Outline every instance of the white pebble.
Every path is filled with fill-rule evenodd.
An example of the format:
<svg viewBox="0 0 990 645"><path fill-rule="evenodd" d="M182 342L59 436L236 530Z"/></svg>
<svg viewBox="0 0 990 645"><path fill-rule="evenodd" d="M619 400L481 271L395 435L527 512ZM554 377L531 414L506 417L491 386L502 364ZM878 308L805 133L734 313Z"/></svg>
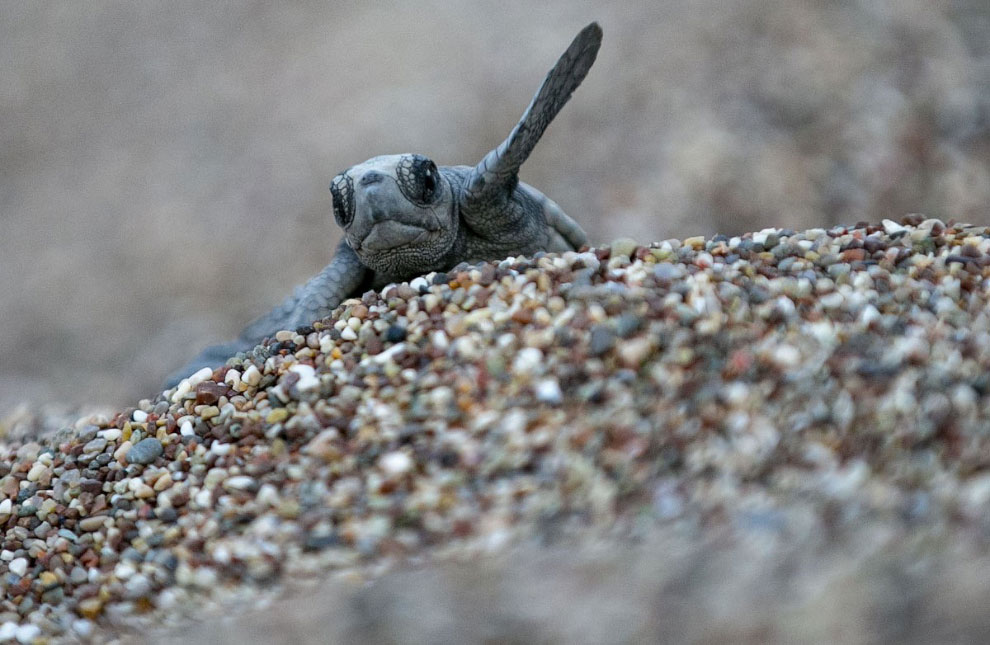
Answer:
<svg viewBox="0 0 990 645"><path fill-rule="evenodd" d="M860 321L863 325L869 327L873 322L878 322L882 320L882 316L876 308L872 304L868 304L860 313Z"/></svg>
<svg viewBox="0 0 990 645"><path fill-rule="evenodd" d="M216 571L209 567L199 567L194 574L194 584L199 587L205 589L212 589L216 586L218 577Z"/></svg>
<svg viewBox="0 0 990 645"><path fill-rule="evenodd" d="M22 557L19 557L10 562L8 566L9 571L15 575L23 577L27 571L28 563L26 559Z"/></svg>
<svg viewBox="0 0 990 645"><path fill-rule="evenodd" d="M35 482L39 480L44 472L45 472L49 469L43 464L39 463L35 463L28 472L27 477L28 481Z"/></svg>
<svg viewBox="0 0 990 645"><path fill-rule="evenodd" d="M400 342L374 356L373 359L376 363L383 364L389 361L397 354L405 350L407 345L403 342Z"/></svg>
<svg viewBox="0 0 990 645"><path fill-rule="evenodd" d="M223 482L224 488L236 490L246 490L255 485L255 478L245 475L243 475L230 477Z"/></svg>
<svg viewBox="0 0 990 645"><path fill-rule="evenodd" d="M455 353L462 359L467 360L476 360L481 354L480 349L477 342L470 336L463 336L456 339L453 344Z"/></svg>
<svg viewBox="0 0 990 645"><path fill-rule="evenodd" d="M135 410L132 414L132 421L139 423L143 423L147 421L148 417L148 413L144 411L140 410Z"/></svg>
<svg viewBox="0 0 990 645"><path fill-rule="evenodd" d="M303 392L317 389L320 385L320 380L315 375L315 371L312 366L303 364L295 364L290 367L288 371L298 374L300 378L295 385L298 390Z"/></svg>
<svg viewBox="0 0 990 645"><path fill-rule="evenodd" d="M345 327L341 332L341 339L349 341L353 341L357 339L357 333L350 327Z"/></svg>
<svg viewBox="0 0 990 645"><path fill-rule="evenodd" d="M225 383L232 388L236 388L241 382L241 373L236 369L230 369L226 374L224 380Z"/></svg>
<svg viewBox="0 0 990 645"><path fill-rule="evenodd" d="M907 231L907 228L889 219L883 219L882 222L885 231L888 235L892 235L906 231Z"/></svg>
<svg viewBox="0 0 990 645"><path fill-rule="evenodd" d="M786 344L782 344L775 349L773 353L773 359L779 368L789 368L797 366L800 363L801 357L800 351L794 346Z"/></svg>
<svg viewBox="0 0 990 645"><path fill-rule="evenodd" d="M276 506L281 500L276 487L269 483L267 483L261 486L256 496L257 503L269 506Z"/></svg>
<svg viewBox="0 0 990 645"><path fill-rule="evenodd" d="M379 460L379 466L387 475L392 477L404 475L412 469L413 465L413 461L406 453L399 451L393 451L382 456Z"/></svg>
<svg viewBox="0 0 990 645"><path fill-rule="evenodd" d="M410 281L409 284L410 287L418 292L422 290L421 289L430 287L427 281L424 277L420 276Z"/></svg>
<svg viewBox="0 0 990 645"><path fill-rule="evenodd" d="M328 335L321 335L320 338L320 351L325 354L329 354L335 346L333 339Z"/></svg>
<svg viewBox="0 0 990 645"><path fill-rule="evenodd" d="M0 625L0 641L6 642L15 637L18 628L18 624L11 621L7 621Z"/></svg>
<svg viewBox="0 0 990 645"><path fill-rule="evenodd" d="M0 502L0 515L9 515L12 511L12 501L8 498Z"/></svg>
<svg viewBox="0 0 990 645"><path fill-rule="evenodd" d="M199 384L211 378L213 373L212 368L204 367L188 378L189 385L193 388Z"/></svg>
<svg viewBox="0 0 990 645"><path fill-rule="evenodd" d="M128 484L128 489L134 494L135 498L142 499L150 498L154 496L154 490L140 479L138 478L132 478Z"/></svg>
<svg viewBox="0 0 990 645"><path fill-rule="evenodd" d="M232 447L231 444L218 442L215 441L210 448L210 452L219 456L224 456L230 453Z"/></svg>
<svg viewBox="0 0 990 645"><path fill-rule="evenodd" d="M551 404L559 404L562 400L562 393L558 381L554 378L548 378L540 381L536 384L534 389L537 399L543 402Z"/></svg>
<svg viewBox="0 0 990 645"><path fill-rule="evenodd" d="M110 442L116 441L121 438L122 434L122 430L115 428L110 428L98 432L96 435L103 438Z"/></svg>
<svg viewBox="0 0 990 645"><path fill-rule="evenodd" d="M17 627L15 638L19 643L26 644L34 642L41 634L41 628L33 624L25 624Z"/></svg>
<svg viewBox="0 0 990 645"><path fill-rule="evenodd" d="M189 379L185 379L180 382L170 400L174 403L178 403L188 394L192 391L192 386L189 381Z"/></svg>
<svg viewBox="0 0 990 645"><path fill-rule="evenodd" d="M94 626L93 622L87 619L77 619L72 622L71 626L73 631L82 638L86 639L92 634Z"/></svg>
<svg viewBox="0 0 990 645"><path fill-rule="evenodd" d="M513 371L518 374L521 374L533 372L541 363L543 359L543 353L537 348L528 347L519 351L516 356L513 363Z"/></svg>
<svg viewBox="0 0 990 645"><path fill-rule="evenodd" d="M258 385L261 379L261 373L257 367L252 364L248 368L242 375L242 381L253 387Z"/></svg>
<svg viewBox="0 0 990 645"><path fill-rule="evenodd" d="M116 565L113 572L116 577L123 580L127 579L137 573L137 570L134 564L130 561L124 560Z"/></svg>
<svg viewBox="0 0 990 645"><path fill-rule="evenodd" d="M192 423L189 419L184 419L180 425L180 435L188 437L189 436L195 436L195 434Z"/></svg>
<svg viewBox="0 0 990 645"><path fill-rule="evenodd" d="M824 309L837 309L841 307L845 300L845 297L840 292L834 292L823 295L818 299Z"/></svg>
<svg viewBox="0 0 990 645"><path fill-rule="evenodd" d="M441 330L437 330L432 333L431 340L432 344L439 350L446 350L449 346L449 341L445 332Z"/></svg>
<svg viewBox="0 0 990 645"><path fill-rule="evenodd" d="M194 500L197 506L201 508L208 508L210 505L212 497L211 491L207 489L202 489L198 491L194 497Z"/></svg>

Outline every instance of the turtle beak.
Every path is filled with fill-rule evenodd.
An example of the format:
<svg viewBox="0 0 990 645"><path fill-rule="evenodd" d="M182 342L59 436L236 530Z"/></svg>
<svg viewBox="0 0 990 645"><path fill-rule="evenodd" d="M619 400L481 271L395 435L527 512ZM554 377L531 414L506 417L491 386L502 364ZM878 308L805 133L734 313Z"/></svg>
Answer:
<svg viewBox="0 0 990 645"><path fill-rule="evenodd" d="M407 245L416 243L429 234L423 227L413 226L394 220L385 220L375 224L361 242L361 248L376 251L384 251Z"/></svg>

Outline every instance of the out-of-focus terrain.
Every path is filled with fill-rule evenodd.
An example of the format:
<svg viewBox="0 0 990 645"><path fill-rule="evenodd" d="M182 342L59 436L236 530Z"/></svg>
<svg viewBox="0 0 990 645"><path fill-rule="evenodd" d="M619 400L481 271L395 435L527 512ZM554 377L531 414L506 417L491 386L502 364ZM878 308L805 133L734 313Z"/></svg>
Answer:
<svg viewBox="0 0 990 645"><path fill-rule="evenodd" d="M718 644L821 643L979 643L988 632L986 581L990 566L984 547L960 534L904 530L894 524L865 522L854 531L806 533L801 528L779 531L769 526L705 537L681 525L652 528L639 541L573 540L558 544L525 544L499 556L463 562L432 562L420 567L402 567L363 587L355 581L333 579L279 600L263 610L205 620L135 641L169 645L203 645L283 642L300 643L701 643Z"/></svg>
<svg viewBox="0 0 990 645"><path fill-rule="evenodd" d="M546 72L580 27L595 18L606 31L599 62L523 169L523 179L546 191L599 242L626 235L641 241L715 232L736 233L772 225L799 228L902 216L907 211L980 223L990 223L990 6L983 0L820 3L783 0L572 2L455 3L428 1L414 3L167 3L1 4L0 14L0 414L22 400L124 404L155 393L165 376L208 343L228 338L328 262L337 234L330 215L329 180L337 171L377 154L416 150L444 163L473 163L507 134Z"/></svg>

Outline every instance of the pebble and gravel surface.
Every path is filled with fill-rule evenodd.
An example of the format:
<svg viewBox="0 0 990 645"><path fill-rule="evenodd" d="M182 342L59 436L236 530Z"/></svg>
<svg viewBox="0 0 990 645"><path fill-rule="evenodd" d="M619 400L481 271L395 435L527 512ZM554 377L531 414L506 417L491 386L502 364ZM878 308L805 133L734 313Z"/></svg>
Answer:
<svg viewBox="0 0 990 645"><path fill-rule="evenodd" d="M347 300L330 318L303 329L279 331L264 345L117 414L91 415L32 439L39 419L8 419L0 457L0 642L113 641L271 597L296 582L338 576L369 581L397 564L494 553L535 536L587 531L626 540L651 527L677 523L705 532L787 526L799 522L823 532L880 519L985 537L990 526L990 229L909 216L900 223L795 231L771 229L739 237L689 238L642 246L625 239L600 249L460 267Z"/></svg>

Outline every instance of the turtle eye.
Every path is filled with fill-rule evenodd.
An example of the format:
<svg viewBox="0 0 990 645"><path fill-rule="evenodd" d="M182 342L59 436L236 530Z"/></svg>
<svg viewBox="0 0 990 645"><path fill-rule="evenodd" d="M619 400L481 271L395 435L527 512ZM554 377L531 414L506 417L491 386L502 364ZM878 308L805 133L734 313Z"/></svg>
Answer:
<svg viewBox="0 0 990 645"><path fill-rule="evenodd" d="M403 194L412 202L421 206L426 206L435 202L441 191L440 175L434 162L425 156L419 155L406 155L401 159L396 168L396 173L399 186Z"/></svg>
<svg viewBox="0 0 990 645"><path fill-rule="evenodd" d="M427 202L431 202L438 183L437 170L434 164L431 161L431 166L423 176L423 188L422 201Z"/></svg>
<svg viewBox="0 0 990 645"><path fill-rule="evenodd" d="M423 174L423 184L422 201L425 203L432 203L439 192L440 184L440 178L438 170L435 164L432 160L428 160L428 167L425 168Z"/></svg>
<svg viewBox="0 0 990 645"><path fill-rule="evenodd" d="M334 216L337 223L340 227L345 228L350 224L354 214L353 181L349 175L343 173L336 176L329 187L332 195L333 209Z"/></svg>

